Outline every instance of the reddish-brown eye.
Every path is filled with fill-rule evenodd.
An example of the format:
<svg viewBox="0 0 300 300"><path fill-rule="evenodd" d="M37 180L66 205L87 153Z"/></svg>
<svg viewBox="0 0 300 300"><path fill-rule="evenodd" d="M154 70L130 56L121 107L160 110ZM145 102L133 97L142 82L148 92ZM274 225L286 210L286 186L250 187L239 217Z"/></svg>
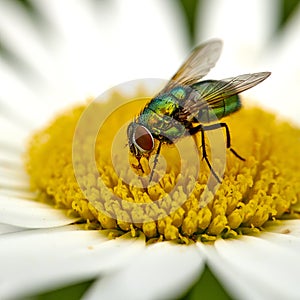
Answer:
<svg viewBox="0 0 300 300"><path fill-rule="evenodd" d="M149 130L145 127L141 125L138 125L135 129L134 138L134 142L136 146L139 150L143 152L147 152L152 150L154 146L154 141L152 136Z"/></svg>

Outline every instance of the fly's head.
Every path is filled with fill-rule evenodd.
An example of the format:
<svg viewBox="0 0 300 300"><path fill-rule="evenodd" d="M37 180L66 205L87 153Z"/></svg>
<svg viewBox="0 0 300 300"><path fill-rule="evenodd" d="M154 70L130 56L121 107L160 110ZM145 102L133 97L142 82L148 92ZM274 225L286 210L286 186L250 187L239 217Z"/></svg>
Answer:
<svg viewBox="0 0 300 300"><path fill-rule="evenodd" d="M152 134L148 128L141 124L137 123L133 121L129 125L127 129L127 133L128 143L131 155L137 160L137 164L133 163L132 165L135 169L140 170L144 173L148 173L143 166L141 159L144 157L148 160L152 151L155 147L155 142Z"/></svg>
<svg viewBox="0 0 300 300"><path fill-rule="evenodd" d="M137 158L149 153L154 149L154 139L151 132L150 132L148 128L140 124L133 122L131 123L130 123L127 129L127 134L129 145L130 151L133 155L137 157Z"/></svg>

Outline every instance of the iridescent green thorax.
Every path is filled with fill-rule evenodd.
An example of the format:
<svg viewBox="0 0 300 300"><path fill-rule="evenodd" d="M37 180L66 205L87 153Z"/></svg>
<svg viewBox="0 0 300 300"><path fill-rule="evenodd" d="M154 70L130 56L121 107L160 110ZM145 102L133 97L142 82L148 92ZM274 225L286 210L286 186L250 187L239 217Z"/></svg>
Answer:
<svg viewBox="0 0 300 300"><path fill-rule="evenodd" d="M186 95L185 89L181 87L176 87L169 92L165 94L160 95L156 97L149 102L141 113L137 120L138 123L143 125L149 129L152 134L167 142L173 142L184 135L186 131L184 125L177 121L174 117L179 111L182 106L182 102Z"/></svg>

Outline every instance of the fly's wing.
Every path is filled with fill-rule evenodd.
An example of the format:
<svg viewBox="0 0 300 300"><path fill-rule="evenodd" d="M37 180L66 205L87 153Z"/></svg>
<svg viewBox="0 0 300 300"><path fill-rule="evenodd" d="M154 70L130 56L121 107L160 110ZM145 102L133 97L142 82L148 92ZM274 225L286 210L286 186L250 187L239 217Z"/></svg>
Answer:
<svg viewBox="0 0 300 300"><path fill-rule="evenodd" d="M206 75L215 65L220 56L222 48L222 41L217 39L206 42L198 46L193 50L191 54L164 88L159 94L165 93L174 87L179 85L188 86L192 85L200 81L200 79Z"/></svg>
<svg viewBox="0 0 300 300"><path fill-rule="evenodd" d="M200 82L198 87L196 83L192 88L196 90L198 95L189 100L186 101L183 108L183 114L191 116L195 116L202 109L206 107L215 108L219 107L222 100L234 95L238 94L244 91L253 87L263 81L270 76L271 72L258 72L260 73L245 74L230 78L225 79L215 82L212 85L206 84L203 89Z"/></svg>

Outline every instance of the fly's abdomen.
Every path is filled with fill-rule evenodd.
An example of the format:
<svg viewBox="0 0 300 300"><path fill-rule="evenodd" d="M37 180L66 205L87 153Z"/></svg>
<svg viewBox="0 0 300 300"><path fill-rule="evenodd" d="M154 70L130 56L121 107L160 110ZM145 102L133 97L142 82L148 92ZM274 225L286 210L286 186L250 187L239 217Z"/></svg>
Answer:
<svg viewBox="0 0 300 300"><path fill-rule="evenodd" d="M241 108L241 103L240 99L238 95L235 95L228 98L220 100L217 105L207 107L200 110L198 116L198 121L204 123L209 123L215 121L231 114L235 112Z"/></svg>
<svg viewBox="0 0 300 300"><path fill-rule="evenodd" d="M237 111L241 108L241 104L240 97L236 94L232 96L226 97L226 93L222 96L225 97L218 100L214 99L213 101L210 101L210 94L213 95L215 90L221 89L223 85L229 84L221 81L207 80L193 86L194 89L196 89L202 99L207 99L207 105L203 105L201 109L199 110L198 119L199 122L208 123L216 120L216 118L220 119L233 113Z"/></svg>
<svg viewBox="0 0 300 300"><path fill-rule="evenodd" d="M235 95L228 98L224 99L220 101L219 105L215 105L212 109L213 113L215 114L218 119L220 119L231 114L235 112L241 108L241 104L240 97L237 95Z"/></svg>

